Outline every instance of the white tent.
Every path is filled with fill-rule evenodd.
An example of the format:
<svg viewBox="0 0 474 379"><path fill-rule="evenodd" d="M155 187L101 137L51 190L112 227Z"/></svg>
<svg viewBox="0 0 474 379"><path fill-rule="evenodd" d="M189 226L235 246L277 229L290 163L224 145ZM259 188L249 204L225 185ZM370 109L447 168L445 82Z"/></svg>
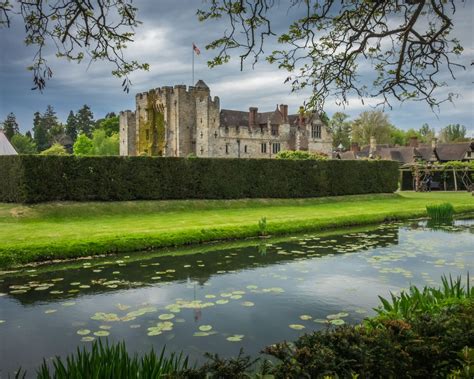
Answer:
<svg viewBox="0 0 474 379"><path fill-rule="evenodd" d="M3 131L0 130L0 155L17 155L17 153L13 146L11 144L8 139L3 132Z"/></svg>

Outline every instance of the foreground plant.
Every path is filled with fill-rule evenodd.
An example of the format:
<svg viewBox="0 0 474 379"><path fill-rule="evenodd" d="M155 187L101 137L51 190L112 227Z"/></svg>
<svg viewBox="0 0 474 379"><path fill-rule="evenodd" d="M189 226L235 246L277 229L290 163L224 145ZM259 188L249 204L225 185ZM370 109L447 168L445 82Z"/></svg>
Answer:
<svg viewBox="0 0 474 379"><path fill-rule="evenodd" d="M445 222L453 220L454 212L454 208L452 204L448 203L445 203L437 205L427 205L426 208L428 216L432 221L437 222Z"/></svg>

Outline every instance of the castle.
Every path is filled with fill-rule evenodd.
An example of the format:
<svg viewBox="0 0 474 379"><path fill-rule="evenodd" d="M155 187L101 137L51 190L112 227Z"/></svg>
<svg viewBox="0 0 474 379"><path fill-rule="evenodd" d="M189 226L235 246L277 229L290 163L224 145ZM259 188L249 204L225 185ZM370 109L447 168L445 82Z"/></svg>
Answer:
<svg viewBox="0 0 474 379"><path fill-rule="evenodd" d="M302 150L327 154L331 157L332 145L332 136L316 113L306 114L301 108L298 114L288 115L288 105L280 105L272 112L258 112L258 108L252 107L248 111L220 110L219 97L211 97L209 87L200 79L193 88L182 85L154 89L136 95L136 112L124 111L120 113L120 155L138 156L142 155L176 157L186 157L193 155L200 157L241 158L272 158L281 150Z"/></svg>

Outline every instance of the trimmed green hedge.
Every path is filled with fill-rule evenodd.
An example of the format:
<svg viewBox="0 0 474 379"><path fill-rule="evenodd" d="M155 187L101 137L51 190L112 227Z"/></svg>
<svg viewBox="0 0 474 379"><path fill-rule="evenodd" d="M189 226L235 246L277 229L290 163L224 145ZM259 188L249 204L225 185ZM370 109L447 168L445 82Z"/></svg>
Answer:
<svg viewBox="0 0 474 379"><path fill-rule="evenodd" d="M324 161L302 160L234 159L202 159L135 157L90 157L19 155L15 156L0 156L0 201L32 203L59 200L89 201L94 200L109 201L116 200L201 199L269 198L295 198L395 192L398 182L398 163L390 161L348 161L332 160Z"/></svg>

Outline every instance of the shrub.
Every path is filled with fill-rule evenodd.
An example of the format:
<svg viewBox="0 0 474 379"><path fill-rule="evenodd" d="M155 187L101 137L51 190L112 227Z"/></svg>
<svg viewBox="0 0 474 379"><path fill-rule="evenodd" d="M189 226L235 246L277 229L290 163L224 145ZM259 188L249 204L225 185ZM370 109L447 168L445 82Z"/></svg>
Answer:
<svg viewBox="0 0 474 379"><path fill-rule="evenodd" d="M94 157L25 155L12 157L0 156L0 201L35 203L44 201L65 200L83 201L96 200L116 200L207 199L265 198L296 198L394 192L397 188L398 176L398 163L390 161L349 161L331 160L325 161L303 160L235 159L204 159L137 157Z"/></svg>
<svg viewBox="0 0 474 379"><path fill-rule="evenodd" d="M432 205L426 206L428 216L432 221L437 222L444 222L453 220L454 212L454 207L449 203L443 203L438 205Z"/></svg>
<svg viewBox="0 0 474 379"><path fill-rule="evenodd" d="M62 145L58 143L54 143L52 146L45 150L40 153L41 155L58 156L63 156L68 155L67 151L66 150Z"/></svg>
<svg viewBox="0 0 474 379"><path fill-rule="evenodd" d="M303 160L311 159L314 160L326 160L328 159L328 155L323 153L313 153L306 151L302 151L298 150L296 151L282 151L276 154L276 159L282 159Z"/></svg>
<svg viewBox="0 0 474 379"><path fill-rule="evenodd" d="M258 222L259 236L265 237L267 233L267 221L266 217L262 217Z"/></svg>

